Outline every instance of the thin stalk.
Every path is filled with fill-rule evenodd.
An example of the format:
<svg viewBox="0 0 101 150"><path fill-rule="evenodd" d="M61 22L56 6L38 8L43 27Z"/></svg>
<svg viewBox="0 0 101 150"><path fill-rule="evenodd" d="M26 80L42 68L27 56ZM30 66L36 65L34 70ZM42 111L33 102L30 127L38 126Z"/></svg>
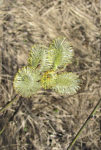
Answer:
<svg viewBox="0 0 101 150"><path fill-rule="evenodd" d="M5 129L8 125L10 121L12 121L14 117L18 111L21 106L22 102L24 101L22 100L19 105L17 109L15 110L14 114L10 117L9 121L5 124L3 128L0 132L0 136L2 134Z"/></svg>
<svg viewBox="0 0 101 150"><path fill-rule="evenodd" d="M15 97L8 103L0 110L0 114L9 106L19 97L19 95L15 95Z"/></svg>
<svg viewBox="0 0 101 150"><path fill-rule="evenodd" d="M71 143L67 149L68 150L70 150L77 140L80 134L83 130L86 125L90 119L95 113L101 101L101 98L91 113L88 117L84 124L83 125L80 129Z"/></svg>

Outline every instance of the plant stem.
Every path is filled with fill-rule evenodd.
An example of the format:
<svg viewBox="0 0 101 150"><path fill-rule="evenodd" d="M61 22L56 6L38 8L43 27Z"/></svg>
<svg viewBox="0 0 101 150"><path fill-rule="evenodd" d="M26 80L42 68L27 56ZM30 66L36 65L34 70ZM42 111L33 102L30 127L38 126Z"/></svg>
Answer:
<svg viewBox="0 0 101 150"><path fill-rule="evenodd" d="M15 96L10 102L5 105L7 106L5 106L0 110L0 114L9 106L19 97L19 95L15 95Z"/></svg>
<svg viewBox="0 0 101 150"><path fill-rule="evenodd" d="M22 100L19 105L17 109L15 110L14 114L10 117L9 121L5 124L3 128L0 132L0 136L2 134L5 129L8 125L10 121L12 121L14 117L18 111L21 106L22 102L24 101Z"/></svg>
<svg viewBox="0 0 101 150"><path fill-rule="evenodd" d="M80 134L83 130L86 125L92 116L93 116L97 109L101 101L101 98L91 113L88 117L84 124L83 125L80 129L71 143L67 149L68 150L70 150L77 140Z"/></svg>

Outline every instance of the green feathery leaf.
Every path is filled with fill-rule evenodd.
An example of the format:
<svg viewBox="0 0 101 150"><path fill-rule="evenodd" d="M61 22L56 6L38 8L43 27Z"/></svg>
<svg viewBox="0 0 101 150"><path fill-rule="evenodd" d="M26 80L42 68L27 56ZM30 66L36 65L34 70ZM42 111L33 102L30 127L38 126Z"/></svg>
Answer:
<svg viewBox="0 0 101 150"><path fill-rule="evenodd" d="M73 50L70 44L70 43L65 40L67 38L62 38L58 37L60 38L55 39L51 45L50 44L50 48L53 58L54 56L53 63L53 68L54 70L58 68L56 67L61 67L65 68L67 64L70 64L71 62L71 60L73 56Z"/></svg>
<svg viewBox="0 0 101 150"><path fill-rule="evenodd" d="M39 74L32 69L34 68L28 67L27 68L26 67L22 68L20 71L20 68L14 79L13 85L14 85L16 92L20 94L21 96L26 97L30 97L31 95L36 93L38 89L42 88L41 87L41 83L39 81L41 78Z"/></svg>
<svg viewBox="0 0 101 150"><path fill-rule="evenodd" d="M39 45L35 45L31 48L29 57L28 62L30 66L35 68L36 69L40 72L44 71L48 71L51 67L52 65L52 61L49 56L48 51L48 49L44 46L40 44Z"/></svg>
<svg viewBox="0 0 101 150"><path fill-rule="evenodd" d="M31 67L35 68L39 65L39 61L40 62L42 57L42 53L43 53L41 45L35 45L31 48L29 57L28 62Z"/></svg>
<svg viewBox="0 0 101 150"><path fill-rule="evenodd" d="M67 73L62 73L59 75L57 75L56 80L56 84L52 86L52 89L61 94L72 94L76 93L76 89L77 91L80 87L79 86L80 80L79 80L77 75L71 72Z"/></svg>

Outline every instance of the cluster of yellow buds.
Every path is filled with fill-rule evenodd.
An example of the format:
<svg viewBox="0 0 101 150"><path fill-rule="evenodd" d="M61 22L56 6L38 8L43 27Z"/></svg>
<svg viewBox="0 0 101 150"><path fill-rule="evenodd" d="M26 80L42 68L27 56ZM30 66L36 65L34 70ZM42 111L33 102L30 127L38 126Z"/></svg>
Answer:
<svg viewBox="0 0 101 150"><path fill-rule="evenodd" d="M62 73L58 74L57 71L58 73L60 69L64 70L66 67L68 63L69 65L72 61L73 54L73 50L70 43L66 41L66 38L63 38L59 37L53 41L49 48L46 47L41 44L35 45L31 48L28 60L28 64L30 64L26 67L24 67L20 70L18 72L15 76L14 81L13 83L16 91L18 93L24 97L29 97L33 94L34 94L42 87L46 89L52 89L57 92L61 94L72 94L77 92L75 91L79 89L80 80L79 80L77 75L71 72L66 73Z"/></svg>

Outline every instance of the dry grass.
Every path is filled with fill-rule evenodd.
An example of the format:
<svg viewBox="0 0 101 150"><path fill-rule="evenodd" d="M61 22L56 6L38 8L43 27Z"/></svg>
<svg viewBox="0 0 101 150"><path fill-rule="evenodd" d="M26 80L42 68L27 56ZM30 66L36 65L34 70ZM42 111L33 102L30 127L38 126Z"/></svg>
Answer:
<svg viewBox="0 0 101 150"><path fill-rule="evenodd" d="M26 98L22 104L18 112L5 130L0 137L0 150L66 150L72 140L89 115L100 98L99 84L100 72L99 68L100 64L100 58L99 54L100 44L100 5L98 0L51 0L17 0L4 0L0 6L0 76L0 109L9 101L14 97L15 93L13 86L13 81L15 74L18 69L27 64L27 60L29 51L32 45L40 42L48 46L54 38L60 36L67 37L67 40L71 41L75 54L72 65L67 67L67 71L71 71L76 72L80 75L82 82L81 90L76 95L66 96L62 96L52 91L46 91L43 89L39 91L37 95L34 95L30 98ZM99 117L100 109L98 109L96 113L96 118L90 121L73 147L73 150L100 150L100 144L99 131L100 133ZM18 101L14 102L12 106L7 109L3 114L0 114L0 131L4 125L12 115L22 99L21 97ZM44 107L42 108L36 111L34 110L40 107Z"/></svg>

